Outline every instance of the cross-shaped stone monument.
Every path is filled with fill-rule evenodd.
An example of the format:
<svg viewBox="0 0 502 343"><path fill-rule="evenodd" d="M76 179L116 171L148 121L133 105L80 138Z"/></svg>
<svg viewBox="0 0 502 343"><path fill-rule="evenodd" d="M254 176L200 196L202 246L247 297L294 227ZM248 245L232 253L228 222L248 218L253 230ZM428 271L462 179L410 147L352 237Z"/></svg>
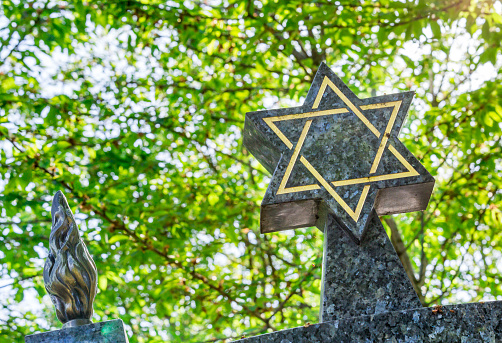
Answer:
<svg viewBox="0 0 502 343"><path fill-rule="evenodd" d="M314 226L324 232L323 271L320 324L277 332L243 340L252 343L278 342L282 343L319 342L410 342L437 341L459 342L458 338L473 338L481 332L500 336L502 329L493 329L492 324L476 328L457 329L456 325L463 326L454 318L442 319L447 313L423 308L399 259L378 217L382 215L424 210L427 206L434 184L433 177L397 138L415 92L409 92L359 99L323 62L318 70L303 106L247 113L244 130L244 145L273 176L262 203L260 227L262 233ZM477 318L466 322L463 308L448 309L449 317L462 316L462 324L487 325ZM440 328L430 324L430 316L438 315ZM497 310L502 312L502 306L497 303ZM471 310L483 310L481 305ZM454 331L453 337L448 330Z"/></svg>

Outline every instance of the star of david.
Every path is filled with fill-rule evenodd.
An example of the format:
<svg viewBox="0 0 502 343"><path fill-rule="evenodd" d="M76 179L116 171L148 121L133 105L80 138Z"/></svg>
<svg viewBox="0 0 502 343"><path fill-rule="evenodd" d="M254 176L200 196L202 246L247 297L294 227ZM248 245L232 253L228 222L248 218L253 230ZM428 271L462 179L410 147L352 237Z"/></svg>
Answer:
<svg viewBox="0 0 502 343"><path fill-rule="evenodd" d="M312 225L322 226L324 209L334 213L337 220L357 242L366 228L370 213L374 208L379 215L425 209L435 180L397 138L399 132L413 97L413 91L364 99L360 99L323 63L317 73L303 106L283 109L247 113L244 134L245 145L265 167L274 173L262 205L261 227L263 232L275 231Z"/></svg>

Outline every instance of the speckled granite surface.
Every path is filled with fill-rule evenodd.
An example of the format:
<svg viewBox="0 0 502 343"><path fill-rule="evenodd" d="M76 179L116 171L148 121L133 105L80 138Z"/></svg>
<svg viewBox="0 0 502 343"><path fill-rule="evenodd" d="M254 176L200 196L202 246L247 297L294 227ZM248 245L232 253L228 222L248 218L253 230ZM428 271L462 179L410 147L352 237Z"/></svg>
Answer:
<svg viewBox="0 0 502 343"><path fill-rule="evenodd" d="M343 230L332 215L328 216L324 237L324 252L321 309L321 322L362 315L369 315L398 310L417 308L422 306L400 261L377 215L373 211L368 228L359 245L354 242Z"/></svg>
<svg viewBox="0 0 502 343"><path fill-rule="evenodd" d="M25 337L25 342L28 343L128 343L128 339L124 329L124 325L121 319L95 323L87 325L76 327L58 330L30 335Z"/></svg>
<svg viewBox="0 0 502 343"><path fill-rule="evenodd" d="M237 341L244 343L372 343L380 342L391 343L417 343L421 342L448 343L502 343L502 302L477 303L447 306L440 308L424 308L401 311L388 312L375 315L350 318L286 330L244 339Z"/></svg>
<svg viewBox="0 0 502 343"><path fill-rule="evenodd" d="M366 230L371 212L375 209L379 215L422 210L426 208L434 183L432 176L398 139L398 135L413 97L413 91L364 99L360 99L323 63L319 68L303 106L251 112L246 114L243 136L245 146L273 176L262 203L261 224L262 233L299 227L296 223L304 223L308 226L319 225L313 220L323 214L316 208L312 214L310 200L321 200L317 203L327 207L337 218L339 222L357 242ZM310 208L305 211L291 210L291 203ZM371 167L378 160L376 171ZM329 80L331 86L326 86L325 80ZM292 220L280 220L285 217Z"/></svg>

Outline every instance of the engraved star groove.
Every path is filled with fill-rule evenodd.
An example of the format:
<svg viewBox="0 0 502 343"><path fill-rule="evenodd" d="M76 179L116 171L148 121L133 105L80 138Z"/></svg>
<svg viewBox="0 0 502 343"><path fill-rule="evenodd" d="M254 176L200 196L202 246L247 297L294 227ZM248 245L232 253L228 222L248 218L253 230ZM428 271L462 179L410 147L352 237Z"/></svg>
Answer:
<svg viewBox="0 0 502 343"><path fill-rule="evenodd" d="M413 167L388 141L402 101L397 101L364 105L359 108L350 101L346 96L326 75L315 99L312 110L317 109L327 87L331 88L342 100L348 108L342 108L325 110L263 118L265 122L270 128L293 153L280 184L277 194L285 194L319 189L323 186L328 192L347 213L357 223L371 186L373 182L416 176L420 175ZM349 109L357 116L376 137L380 139L380 144L367 177L328 182L300 152L308 134L313 118L350 112ZM309 185L293 187L286 187L292 171L298 159L306 167L319 183ZM386 148L396 157L407 170L406 172L382 175L371 175L376 172L383 154ZM296 146L282 133L275 123L282 121L309 118L304 126ZM363 189L355 210L349 207L336 191L335 187L359 184L368 183ZM362 111L393 107L390 118L383 134L363 115Z"/></svg>

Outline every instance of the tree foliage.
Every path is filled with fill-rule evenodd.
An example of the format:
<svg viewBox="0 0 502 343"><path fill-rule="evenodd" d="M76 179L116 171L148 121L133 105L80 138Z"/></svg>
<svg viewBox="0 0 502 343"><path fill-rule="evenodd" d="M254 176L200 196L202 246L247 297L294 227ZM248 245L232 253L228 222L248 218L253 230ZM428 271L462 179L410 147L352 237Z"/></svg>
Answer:
<svg viewBox="0 0 502 343"><path fill-rule="evenodd" d="M259 205L269 179L265 171L242 146L241 134L245 112L301 102L321 61L325 60L360 97L407 90L416 90L416 97L401 138L436 178L437 183L428 211L384 218L394 244L424 305L501 299L502 197L502 75L501 71L502 3L490 0L274 1L201 0L59 1L1 1L0 22L0 336L3 342L22 342L25 334L59 327L43 286L41 269L47 253L51 196L59 189L66 194L99 271L99 289L95 307L95 320L123 318L133 342L192 342L233 339L318 321L323 235L313 228L268 235L258 234Z"/></svg>

